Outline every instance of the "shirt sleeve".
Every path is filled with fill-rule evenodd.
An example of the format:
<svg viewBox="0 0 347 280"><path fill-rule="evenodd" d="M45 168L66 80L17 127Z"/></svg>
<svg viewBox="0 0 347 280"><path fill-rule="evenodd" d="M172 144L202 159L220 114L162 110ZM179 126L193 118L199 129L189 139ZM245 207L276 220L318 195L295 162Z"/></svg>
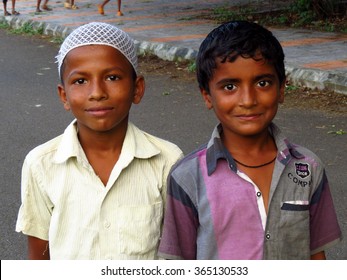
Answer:
<svg viewBox="0 0 347 280"><path fill-rule="evenodd" d="M27 158L24 162L22 169L21 188L21 204L18 215L16 226L16 231L45 240L48 240L48 236L51 213L53 206L40 185L43 182L40 179L39 172L35 170L32 165L29 164L29 160Z"/></svg>
<svg viewBox="0 0 347 280"><path fill-rule="evenodd" d="M183 153L176 145L174 151L175 152L174 154L170 156L170 160L166 165L164 169L162 180L163 180L163 186L161 189L161 194L163 201L163 206L165 210L166 208L167 197L168 181L169 175L173 167L179 160L183 158Z"/></svg>
<svg viewBox="0 0 347 280"><path fill-rule="evenodd" d="M175 180L171 175L168 180L168 187L167 202L164 223L164 227L158 253L160 257L167 259L196 259L196 247L198 223L197 211L191 199L179 184Z"/></svg>
<svg viewBox="0 0 347 280"><path fill-rule="evenodd" d="M328 181L328 180L324 170L319 185L314 194L311 201L310 214L310 227L311 249L311 255L324 250L331 247L341 239L341 231L338 222Z"/></svg>

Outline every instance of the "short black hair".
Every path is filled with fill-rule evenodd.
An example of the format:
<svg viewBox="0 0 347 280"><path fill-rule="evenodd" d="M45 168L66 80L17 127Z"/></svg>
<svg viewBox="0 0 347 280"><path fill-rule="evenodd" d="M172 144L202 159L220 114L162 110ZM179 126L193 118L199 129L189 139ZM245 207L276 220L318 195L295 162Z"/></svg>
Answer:
<svg viewBox="0 0 347 280"><path fill-rule="evenodd" d="M209 81L213 78L213 73L217 66L216 59L220 58L223 64L225 61L232 62L239 56L256 59L259 54L268 62L273 64L278 75L280 85L285 81L284 53L282 46L272 32L256 23L245 21L231 21L221 25L210 32L201 44L199 50L196 61L197 78L200 88L206 90L209 94Z"/></svg>

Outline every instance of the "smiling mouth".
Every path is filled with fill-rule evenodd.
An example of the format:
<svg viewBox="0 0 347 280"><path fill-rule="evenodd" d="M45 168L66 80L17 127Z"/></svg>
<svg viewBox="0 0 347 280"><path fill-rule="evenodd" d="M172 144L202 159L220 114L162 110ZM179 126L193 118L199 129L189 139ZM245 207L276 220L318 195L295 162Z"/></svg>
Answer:
<svg viewBox="0 0 347 280"><path fill-rule="evenodd" d="M251 114L249 115L237 115L236 117L242 120L255 120L259 118L261 114Z"/></svg>
<svg viewBox="0 0 347 280"><path fill-rule="evenodd" d="M106 115L112 111L114 109L111 107L102 107L98 108L90 108L86 110L86 112L94 116L102 116Z"/></svg>

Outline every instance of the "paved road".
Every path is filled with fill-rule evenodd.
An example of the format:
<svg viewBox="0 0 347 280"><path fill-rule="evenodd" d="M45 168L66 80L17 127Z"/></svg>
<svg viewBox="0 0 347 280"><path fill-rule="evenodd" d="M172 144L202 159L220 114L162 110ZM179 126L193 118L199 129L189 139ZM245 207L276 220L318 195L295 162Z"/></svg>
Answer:
<svg viewBox="0 0 347 280"><path fill-rule="evenodd" d="M24 36L7 35L4 30L0 30L0 93L1 97L0 114L1 119L0 128L1 142L0 157L2 162L0 170L1 177L0 190L0 259L26 259L26 241L24 237L14 231L17 212L20 204L20 171L24 157L30 149L61 133L72 119L71 115L63 110L56 93L56 85L58 81L57 69L54 60L58 47L48 42ZM149 132L177 143L186 153L195 148L207 140L216 121L213 115L205 109L194 82L181 82L179 78L173 79L163 75L147 75L147 91L142 103L132 108L131 119L138 125ZM336 206L341 226L346 237L347 233L347 195L345 190L347 181L346 176L347 157L346 136L334 136L327 131L342 129L347 132L346 116L338 116L328 115L323 112L317 111L281 108L276 121L293 140L315 151L327 165L327 170L331 183ZM336 247L328 252L328 258L333 259L347 259L347 244L345 240Z"/></svg>

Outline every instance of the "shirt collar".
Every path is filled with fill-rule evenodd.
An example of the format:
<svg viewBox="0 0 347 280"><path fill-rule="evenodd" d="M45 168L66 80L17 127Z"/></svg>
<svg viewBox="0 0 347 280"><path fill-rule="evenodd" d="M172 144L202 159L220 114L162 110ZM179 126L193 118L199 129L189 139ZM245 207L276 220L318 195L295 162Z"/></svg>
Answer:
<svg viewBox="0 0 347 280"><path fill-rule="evenodd" d="M69 158L74 157L81 158L81 149L82 149L79 142L77 132L78 132L77 125L77 121L75 120L70 123L70 124L65 130L62 136L61 135L61 140L60 144L59 144L55 155L54 160L57 163L62 163L68 160Z"/></svg>
<svg viewBox="0 0 347 280"><path fill-rule="evenodd" d="M154 156L160 153L160 150L149 141L147 137L147 133L143 132L133 124L129 121L126 134L123 144L121 154L125 154L127 158L128 157L145 158L149 158ZM85 162L87 163L88 161L78 139L78 134L77 121L75 120L70 123L70 124L65 130L63 134L54 159L56 163L62 163L68 160L69 158L76 157L78 161Z"/></svg>
<svg viewBox="0 0 347 280"><path fill-rule="evenodd" d="M143 159L150 158L160 153L160 151L148 138L148 134L145 132L141 130L132 123L130 122L129 121L126 136L123 144L122 153L124 152L133 154L134 157Z"/></svg>
<svg viewBox="0 0 347 280"><path fill-rule="evenodd" d="M286 164L290 159L294 157L294 158L301 159L305 157L305 156L298 151L297 146L289 141L285 136L278 126L273 123L269 126L270 133L273 135L278 150L278 154L279 154L277 158L281 163Z"/></svg>
<svg viewBox="0 0 347 280"><path fill-rule="evenodd" d="M227 160L229 167L235 172L237 171L236 164L233 158L222 142L221 138L221 134L223 130L221 124L218 124L214 129L211 137L209 141L207 146L206 161L208 173L209 177L217 168L217 163L219 159L223 159ZM281 163L286 164L292 157L300 159L305 157L296 149L296 146L289 142L287 138L285 138L283 134L277 126L273 122L269 127L270 132L273 136L277 147L279 156L277 158Z"/></svg>
<svg viewBox="0 0 347 280"><path fill-rule="evenodd" d="M224 159L228 161L228 165L230 166L232 170L236 171L236 165L231 155L226 148L222 142L221 138L222 128L221 123L214 128L214 129L211 137L209 143L208 141L206 156L206 161L207 165L208 175L210 175L214 172L217 167L217 163L219 159Z"/></svg>

